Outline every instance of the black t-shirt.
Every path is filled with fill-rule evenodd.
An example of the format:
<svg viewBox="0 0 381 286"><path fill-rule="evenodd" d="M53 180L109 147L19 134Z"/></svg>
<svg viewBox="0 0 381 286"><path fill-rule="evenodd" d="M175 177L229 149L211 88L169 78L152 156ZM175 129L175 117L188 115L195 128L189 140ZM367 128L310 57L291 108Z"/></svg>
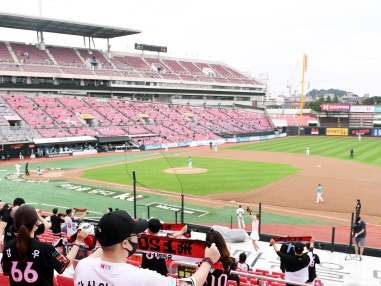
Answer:
<svg viewBox="0 0 381 286"><path fill-rule="evenodd" d="M32 239L28 247L27 258L26 262L20 263L20 258L17 251L16 246L17 239L14 239L6 244L3 253L3 262L2 260L3 271L5 275L10 276L10 286L29 286L33 285L44 286L53 286L53 281L54 269L60 274L63 273L70 261L60 253L50 244L40 242L36 239Z"/></svg>
<svg viewBox="0 0 381 286"><path fill-rule="evenodd" d="M278 251L277 254L280 258L285 260L285 275L286 273L285 279L288 280L295 282L305 283L308 279L308 267L312 257L313 253L313 248L310 248L310 251L308 253L304 253L300 256L295 255L293 256L281 253L282 252ZM291 284L287 284L285 285L289 285Z"/></svg>
<svg viewBox="0 0 381 286"><path fill-rule="evenodd" d="M4 241L6 240L7 242L12 240L17 237L17 230L15 226L13 225L12 224L9 228L9 231L4 234ZM35 237L45 232L45 225L43 224L39 224L35 232Z"/></svg>
<svg viewBox="0 0 381 286"><path fill-rule="evenodd" d="M289 244L282 244L280 250L281 253L293 256L295 255L295 253L293 245L291 243ZM285 259L281 257L280 258L280 268L283 273L284 273L286 268Z"/></svg>
<svg viewBox="0 0 381 286"><path fill-rule="evenodd" d="M66 222L61 217L54 215L50 217L51 225L51 229L54 235L55 234L61 234L61 223L62 223Z"/></svg>
<svg viewBox="0 0 381 286"><path fill-rule="evenodd" d="M149 269L155 271L164 276L166 276L168 272L166 265L166 259L155 256L160 254L152 253L143 253L142 259L142 263L141 267L147 269Z"/></svg>
<svg viewBox="0 0 381 286"><path fill-rule="evenodd" d="M316 264L320 264L320 259L318 255L317 254L313 254L313 257L311 261L310 262L308 270L309 274L309 278L307 282L313 282L316 277L316 268L315 270Z"/></svg>
<svg viewBox="0 0 381 286"><path fill-rule="evenodd" d="M4 245L13 238L13 235L11 230L11 226L13 226L14 222L14 221L10 214L11 214L11 209L13 208L9 208L3 216L2 215L1 221L6 223L6 226L4 230L4 242L3 240Z"/></svg>

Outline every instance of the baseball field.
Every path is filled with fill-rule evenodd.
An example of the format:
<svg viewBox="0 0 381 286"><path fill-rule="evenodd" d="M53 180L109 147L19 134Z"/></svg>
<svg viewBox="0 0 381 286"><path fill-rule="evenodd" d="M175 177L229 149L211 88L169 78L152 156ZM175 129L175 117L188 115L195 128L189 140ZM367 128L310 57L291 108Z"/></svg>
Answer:
<svg viewBox="0 0 381 286"><path fill-rule="evenodd" d="M185 223L216 224L237 227L235 211L239 204L256 209L262 204L261 232L283 235L314 235L317 240L329 241L332 227L336 228L337 242L348 243L351 216L358 198L363 205L361 215L368 225L367 246L379 247L381 235L379 204L381 197L379 189L381 185L381 155L380 140L375 138L340 137L320 137L304 136L242 144L225 144L216 152L207 146L194 148L172 149L167 152L159 151L112 153L103 153L95 156L48 159L26 159L20 162L23 171L25 162L29 162L30 176L16 176L14 166L19 160L1 162L0 169L1 188L0 196L4 202L12 202L15 197L22 197L29 203L34 203L37 208L51 210L53 206L63 211L67 208L87 208L90 212L89 216L98 217L110 207L124 209L133 214L133 173L135 173L137 184L137 217L157 217L164 221L173 222L179 219L182 194L185 202ZM323 187L324 203L316 203L316 189L319 182ZM193 160L193 168L187 168L189 155ZM37 165L43 170L43 175L36 175ZM354 159L349 159L349 151L354 148ZM310 146L310 156L305 155L306 146ZM245 221L250 231L250 219L247 215Z"/></svg>

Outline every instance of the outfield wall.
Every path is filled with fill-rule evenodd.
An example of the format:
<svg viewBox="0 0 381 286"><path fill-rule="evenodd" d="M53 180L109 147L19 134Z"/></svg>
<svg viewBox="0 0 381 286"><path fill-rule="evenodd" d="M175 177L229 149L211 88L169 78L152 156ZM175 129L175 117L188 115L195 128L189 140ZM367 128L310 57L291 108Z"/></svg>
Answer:
<svg viewBox="0 0 381 286"><path fill-rule="evenodd" d="M347 128L315 127L301 127L300 130L300 135L314 135L319 136L317 135L328 136L357 136L362 135L360 136L375 137L381 137L381 128L363 128L359 127L355 128ZM299 126L293 126L284 128L287 135L299 135Z"/></svg>

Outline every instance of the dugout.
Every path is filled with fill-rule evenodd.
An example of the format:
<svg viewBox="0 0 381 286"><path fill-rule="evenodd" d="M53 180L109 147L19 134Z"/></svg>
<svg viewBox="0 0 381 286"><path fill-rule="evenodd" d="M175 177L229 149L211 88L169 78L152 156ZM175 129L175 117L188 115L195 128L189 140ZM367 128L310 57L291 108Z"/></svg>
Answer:
<svg viewBox="0 0 381 286"><path fill-rule="evenodd" d="M12 158L19 158L20 154L21 153L25 159L33 154L33 150L35 146L33 142L27 141L26 142L8 143L2 143L0 146L0 159L3 160L8 160Z"/></svg>

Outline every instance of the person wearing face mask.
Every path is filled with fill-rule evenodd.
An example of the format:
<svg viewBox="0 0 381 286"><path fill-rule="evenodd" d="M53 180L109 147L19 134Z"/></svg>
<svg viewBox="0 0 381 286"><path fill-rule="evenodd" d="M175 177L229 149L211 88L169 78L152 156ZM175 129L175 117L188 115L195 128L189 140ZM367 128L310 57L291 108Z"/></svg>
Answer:
<svg viewBox="0 0 381 286"><path fill-rule="evenodd" d="M120 210L116 210L102 216L95 231L95 235L101 246L101 247L88 257L80 260L75 270L74 277L74 285L107 285L120 286L131 285L136 286L151 285L162 286L179 285L183 286L190 285L196 286L204 283L213 264L219 260L220 254L215 244L210 247L205 249L205 256L198 271L191 277L177 280L176 278L163 276L156 272L151 270L136 267L126 263L126 259L135 253L137 247L139 234L146 230L148 225L146 220L139 220L135 221L126 211Z"/></svg>

